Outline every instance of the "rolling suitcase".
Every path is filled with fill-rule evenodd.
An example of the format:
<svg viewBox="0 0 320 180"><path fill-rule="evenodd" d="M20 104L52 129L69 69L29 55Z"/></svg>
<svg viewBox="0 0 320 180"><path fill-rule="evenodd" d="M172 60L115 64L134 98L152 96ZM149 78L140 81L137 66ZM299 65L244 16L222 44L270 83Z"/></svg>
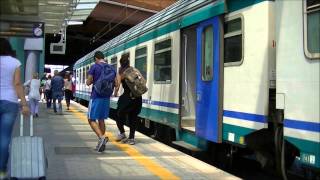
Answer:
<svg viewBox="0 0 320 180"><path fill-rule="evenodd" d="M21 113L20 122L20 137L14 137L11 144L9 166L9 176L13 179L46 179L46 175L47 161L45 154L44 146L42 138L33 136L33 115L30 116L30 136L23 136L23 116Z"/></svg>

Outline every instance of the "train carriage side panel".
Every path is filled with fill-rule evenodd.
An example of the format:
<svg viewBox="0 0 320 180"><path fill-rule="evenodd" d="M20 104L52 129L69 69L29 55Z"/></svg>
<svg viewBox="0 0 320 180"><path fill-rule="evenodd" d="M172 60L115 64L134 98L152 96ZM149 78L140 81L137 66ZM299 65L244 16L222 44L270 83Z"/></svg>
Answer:
<svg viewBox="0 0 320 180"><path fill-rule="evenodd" d="M223 140L237 143L244 144L244 136L263 128L267 128L268 114L269 89L270 85L269 80L269 71L271 71L271 67L269 67L269 61L274 61L274 52L269 50L272 48L273 34L270 29L274 26L270 15L273 11L273 1L265 1L254 5L231 13L226 16L225 37L225 57L224 80L224 85ZM231 38L240 33L242 38L242 43L237 42L242 48L242 56L229 54L234 52L232 44L235 39ZM238 60L234 58L238 56ZM231 28L238 27L235 29Z"/></svg>
<svg viewBox="0 0 320 180"><path fill-rule="evenodd" d="M319 23L320 17L320 3L314 5L310 9L310 13L303 12L307 5L303 3L308 1L276 1L276 23L277 29L276 33L277 47L277 79L276 83L277 89L276 108L284 111L284 138L300 149L300 156L299 160L304 164L318 168L320 168L320 115L319 111L320 107L320 97L319 93L320 81L320 59L319 55L320 47L319 42L320 27ZM314 59L307 57L307 43L312 40L318 52L314 54ZM313 32L309 34L311 38L304 36L308 32ZM315 28L311 31L307 30L311 27ZM311 21L308 24L306 21L307 19ZM310 25L310 27L304 25Z"/></svg>

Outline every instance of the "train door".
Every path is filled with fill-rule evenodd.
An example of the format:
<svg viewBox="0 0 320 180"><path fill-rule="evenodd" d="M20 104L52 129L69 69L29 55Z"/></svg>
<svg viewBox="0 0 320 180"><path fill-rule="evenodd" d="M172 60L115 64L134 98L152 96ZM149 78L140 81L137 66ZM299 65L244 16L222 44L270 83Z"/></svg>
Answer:
<svg viewBox="0 0 320 180"><path fill-rule="evenodd" d="M195 126L197 135L213 142L221 142L222 122L222 96L223 68L222 39L223 35L222 26L223 24L221 18L218 16L198 24L197 29L196 59L196 67L197 71L196 76L196 122Z"/></svg>
<svg viewBox="0 0 320 180"><path fill-rule="evenodd" d="M186 28L181 31L181 61L182 59L181 66L181 122L181 128L186 129L190 131L195 132L195 124L196 94L196 68L195 70L196 64L196 43L197 35L196 26L192 26Z"/></svg>

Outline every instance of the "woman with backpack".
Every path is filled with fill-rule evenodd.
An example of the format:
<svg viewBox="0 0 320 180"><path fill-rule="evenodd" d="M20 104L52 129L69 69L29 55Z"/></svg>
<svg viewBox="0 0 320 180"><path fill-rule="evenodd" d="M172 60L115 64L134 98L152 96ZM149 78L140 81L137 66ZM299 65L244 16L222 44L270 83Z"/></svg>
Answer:
<svg viewBox="0 0 320 180"><path fill-rule="evenodd" d="M134 96L125 80L124 72L129 68L130 68L129 55L130 54L125 54L121 56L120 62L121 66L118 71L116 85L115 89L114 96L118 96L118 91L121 83L124 90L123 94L119 97L117 109L117 118L116 120L117 126L120 132L117 137L115 141L120 141L127 144L134 145L135 143L135 133L137 121L137 117L140 112L141 112L142 104L142 98L143 97L139 96L138 97ZM124 127L124 121L129 120L130 131L129 136L130 137L126 138Z"/></svg>

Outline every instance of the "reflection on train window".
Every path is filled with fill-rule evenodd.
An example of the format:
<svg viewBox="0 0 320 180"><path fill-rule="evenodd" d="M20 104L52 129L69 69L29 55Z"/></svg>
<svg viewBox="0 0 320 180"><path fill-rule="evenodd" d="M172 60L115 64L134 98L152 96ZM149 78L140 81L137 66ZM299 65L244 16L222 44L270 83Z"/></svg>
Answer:
<svg viewBox="0 0 320 180"><path fill-rule="evenodd" d="M111 63L110 63L114 68L116 72L117 70L117 56L115 56L111 58Z"/></svg>
<svg viewBox="0 0 320 180"><path fill-rule="evenodd" d="M144 48L140 48L135 51L135 66L141 73L146 80L147 78L147 73L146 75L147 69L147 47L142 47Z"/></svg>
<svg viewBox="0 0 320 180"><path fill-rule="evenodd" d="M242 25L241 18L238 18L225 22L224 26L224 30L225 34L224 37L224 63L227 64L232 65L236 65L240 64L243 56L242 37Z"/></svg>
<svg viewBox="0 0 320 180"><path fill-rule="evenodd" d="M171 83L171 39L168 39L166 40L155 44L154 63L154 81L157 82L167 83Z"/></svg>
<svg viewBox="0 0 320 180"><path fill-rule="evenodd" d="M213 28L210 24L210 26L206 27L203 32L202 35L202 69L201 67L202 75L202 80L205 81L209 81L213 79Z"/></svg>
<svg viewBox="0 0 320 180"><path fill-rule="evenodd" d="M304 25L305 31L304 30L305 36L304 34L306 42L304 44L307 57L312 58L320 58L320 7L320 1L318 0L308 0L306 1L305 2L305 15L304 19L305 19Z"/></svg>

